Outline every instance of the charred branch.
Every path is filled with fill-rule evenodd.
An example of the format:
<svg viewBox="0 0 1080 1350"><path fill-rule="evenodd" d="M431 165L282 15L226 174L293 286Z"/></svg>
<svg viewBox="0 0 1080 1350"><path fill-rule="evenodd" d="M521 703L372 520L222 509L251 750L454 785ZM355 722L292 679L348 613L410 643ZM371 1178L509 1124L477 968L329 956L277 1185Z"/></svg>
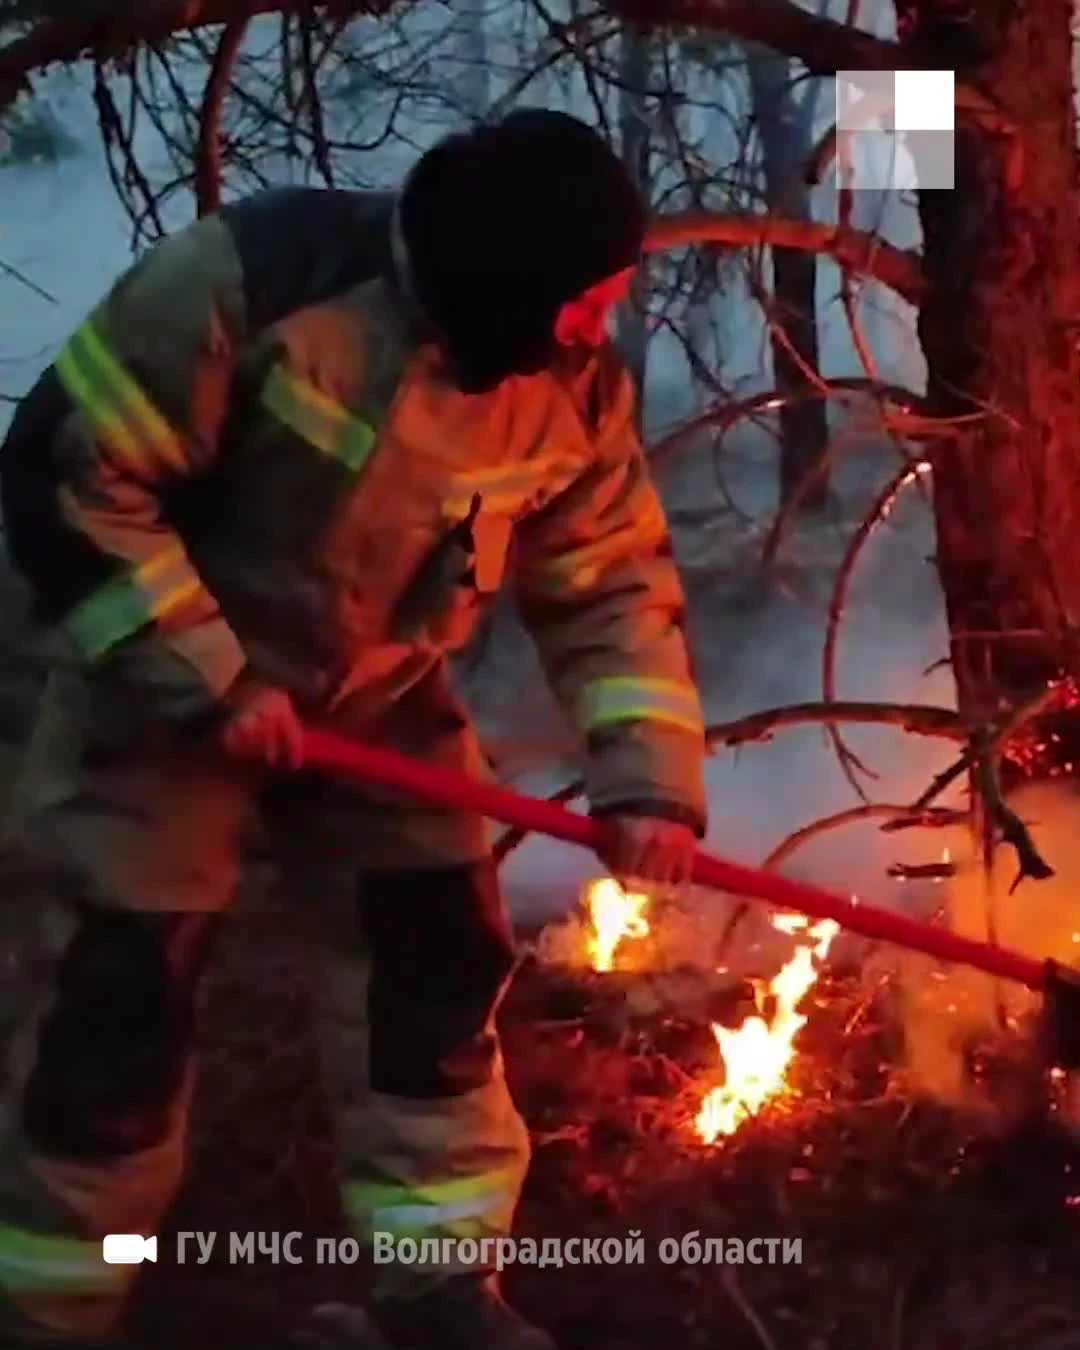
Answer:
<svg viewBox="0 0 1080 1350"><path fill-rule="evenodd" d="M812 840L835 829L870 819L884 817L886 822L880 827L883 831L920 827L936 829L965 823L969 818L968 813L948 808L931 808L915 816L903 805L884 803L864 803L810 822L789 834L770 852L762 864L763 870L774 870L780 866L798 849Z"/></svg>
<svg viewBox="0 0 1080 1350"><path fill-rule="evenodd" d="M770 739L776 730L797 725L836 721L872 725L888 725L916 735L962 741L966 738L966 732L957 714L951 710L927 705L845 701L830 704L806 703L770 709L724 724L709 728L707 734L710 745L736 746Z"/></svg>
<svg viewBox="0 0 1080 1350"><path fill-rule="evenodd" d="M886 874L891 880L912 881L927 880L937 882L954 877L958 870L956 864L946 861L919 864L896 863L886 866Z"/></svg>
<svg viewBox="0 0 1080 1350"><path fill-rule="evenodd" d="M1024 700L999 723L988 741L985 736L972 736L964 752L953 764L936 776L924 793L911 805L910 814L914 816L927 809L942 793L962 776L973 769L982 756L1000 757L1027 724L1037 718L1048 708L1067 694L1059 684L1051 683Z"/></svg>

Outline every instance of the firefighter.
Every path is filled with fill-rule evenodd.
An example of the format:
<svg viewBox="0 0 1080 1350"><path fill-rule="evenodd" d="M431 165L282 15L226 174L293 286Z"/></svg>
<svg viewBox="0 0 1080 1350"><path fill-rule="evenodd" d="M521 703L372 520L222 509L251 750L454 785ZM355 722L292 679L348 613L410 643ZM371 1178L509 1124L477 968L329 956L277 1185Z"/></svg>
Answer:
<svg viewBox="0 0 1080 1350"><path fill-rule="evenodd" d="M383 1234L416 1239L423 1261L369 1261L362 1305L313 1309L303 1343L549 1350L554 1342L507 1303L492 1272L493 1239L509 1232L528 1158L528 1134L507 1090L494 1019L515 960L484 821L320 779L302 769L301 726L308 722L478 775L486 766L447 666L507 576L552 688L580 731L591 809L613 820L610 869L658 883L682 881L705 828L702 719L684 632L684 604L663 514L635 432L634 393L606 332L643 249L644 206L617 158L589 127L561 113L527 109L438 144L419 159L396 194L284 188L233 203L159 243L115 282L18 409L0 456L5 539L54 641L53 662L4 837L3 1125L0 1140L0 1270L5 1343L113 1344L136 1268L103 1262L103 1234L155 1232L179 1184L192 1079L193 1000L258 821L306 911L314 910L332 864L355 876L355 937L333 939L319 1027L341 1154L343 1209L368 1255Z"/></svg>

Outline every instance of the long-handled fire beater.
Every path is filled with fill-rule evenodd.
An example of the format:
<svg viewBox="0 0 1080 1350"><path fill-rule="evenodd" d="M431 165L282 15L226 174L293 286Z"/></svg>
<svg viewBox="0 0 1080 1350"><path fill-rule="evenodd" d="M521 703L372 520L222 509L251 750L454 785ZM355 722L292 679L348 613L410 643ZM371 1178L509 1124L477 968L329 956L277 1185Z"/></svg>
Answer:
<svg viewBox="0 0 1080 1350"><path fill-rule="evenodd" d="M1043 995L1044 1051L1051 1065L1080 1070L1080 971L1051 959L1040 960L811 886L697 851L695 857L691 879L698 885L757 900L816 919L831 919L851 932L1021 984ZM605 822L580 815L553 803L529 797L497 784L482 782L443 767L423 763L389 749L367 746L315 728L305 731L304 767L360 784L399 792L433 807L473 812L525 832L534 832L600 852L604 850Z"/></svg>

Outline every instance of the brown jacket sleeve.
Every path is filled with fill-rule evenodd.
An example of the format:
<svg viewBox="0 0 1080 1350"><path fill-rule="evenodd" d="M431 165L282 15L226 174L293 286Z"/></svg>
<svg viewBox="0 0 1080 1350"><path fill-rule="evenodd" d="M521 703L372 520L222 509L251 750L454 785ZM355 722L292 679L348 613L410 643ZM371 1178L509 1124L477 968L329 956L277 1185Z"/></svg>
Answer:
<svg viewBox="0 0 1080 1350"><path fill-rule="evenodd" d="M237 344L243 321L240 267L221 222L210 217L164 242L138 262L78 329L56 359L55 369L75 409L59 429L57 459L67 467L59 502L69 525L81 532L112 570L112 579L96 587L65 616L60 627L79 661L116 661L165 716L196 715L211 708L246 663L240 644L204 586L162 504L170 489L212 462L227 409Z"/></svg>
<svg viewBox="0 0 1080 1350"><path fill-rule="evenodd" d="M595 421L594 456L588 468L561 495L523 522L518 538L517 593L523 619L536 640L549 681L585 738L588 751L586 777L588 795L594 811L622 810L684 819L702 837L707 822L702 770L705 746L701 706L693 678L685 631L685 599L674 562L664 513L650 478L635 428L633 383L613 354L605 353L598 376L599 413Z"/></svg>

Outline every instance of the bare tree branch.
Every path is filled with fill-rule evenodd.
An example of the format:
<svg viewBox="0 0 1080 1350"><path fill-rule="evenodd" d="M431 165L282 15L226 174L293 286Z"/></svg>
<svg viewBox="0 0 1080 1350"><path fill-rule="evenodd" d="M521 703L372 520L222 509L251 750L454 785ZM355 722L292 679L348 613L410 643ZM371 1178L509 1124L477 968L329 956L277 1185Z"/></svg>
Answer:
<svg viewBox="0 0 1080 1350"><path fill-rule="evenodd" d="M200 114L198 141L195 154L194 181L198 216L214 213L221 204L222 169L221 160L220 121L233 67L237 58L250 19L253 6L250 0L246 0L225 26L211 64Z"/></svg>
<svg viewBox="0 0 1080 1350"><path fill-rule="evenodd" d="M0 49L0 107L8 105L26 87L28 75L54 64L72 62L91 55L100 60L120 58L142 45L154 45L189 30L231 22L236 16L236 0L123 0L123 4L100 0L54 0L51 14L26 33ZM315 7L331 15L383 14L393 0L331 0ZM248 15L292 12L298 8L296 0L253 0Z"/></svg>
<svg viewBox="0 0 1080 1350"><path fill-rule="evenodd" d="M878 817L885 817L899 822L905 827L918 826L935 829L967 823L970 817L968 812L945 808L929 808L919 816L912 816L909 807L897 804L879 803L865 803L817 819L793 831L772 849L761 865L761 870L776 870L802 845L836 828Z"/></svg>
<svg viewBox="0 0 1080 1350"><path fill-rule="evenodd" d="M603 0L601 8L635 24L670 29L700 29L760 44L800 60L813 74L828 75L842 69L890 70L912 65L911 55L895 43L874 36L855 27L804 10L792 0Z"/></svg>
<svg viewBox="0 0 1080 1350"><path fill-rule="evenodd" d="M770 740L777 729L838 720L863 724L888 725L918 736L963 742L967 734L958 714L948 709L927 705L868 702L842 702L830 705L808 703L770 708L730 722L712 725L705 728L708 747L739 747L748 743ZM495 858L499 863L528 836L526 831L511 827L501 835L495 847ZM547 798L562 805L584 794L585 786L581 779L575 779ZM930 819L931 813L926 807L894 808L903 814L904 824L916 824L912 817L919 813L923 819Z"/></svg>
<svg viewBox="0 0 1080 1350"><path fill-rule="evenodd" d="M54 305L58 303L57 298L16 267L0 258L0 274L5 275L36 294L49 303Z"/></svg>
<svg viewBox="0 0 1080 1350"><path fill-rule="evenodd" d="M843 267L871 276L887 285L910 303L918 305L924 291L919 255L887 243L875 235L839 226L762 214L724 214L694 211L687 211L658 217L650 226L647 247L650 251L661 251L689 244L712 243L736 247L771 246L827 253Z"/></svg>
<svg viewBox="0 0 1080 1350"><path fill-rule="evenodd" d="M838 69L896 69L912 64L906 49L849 25L805 11L791 0L604 0L599 9L644 27L701 29L745 41L756 42L798 59L814 74L832 74ZM100 0L54 0L51 14L29 32L0 49L0 108L14 100L34 71L89 55L107 59L124 55L140 45L159 43L183 31L229 22L236 10L232 0L124 0L121 4ZM307 5L294 0L255 0L251 15L320 10L335 17L387 13L394 0L335 0Z"/></svg>

